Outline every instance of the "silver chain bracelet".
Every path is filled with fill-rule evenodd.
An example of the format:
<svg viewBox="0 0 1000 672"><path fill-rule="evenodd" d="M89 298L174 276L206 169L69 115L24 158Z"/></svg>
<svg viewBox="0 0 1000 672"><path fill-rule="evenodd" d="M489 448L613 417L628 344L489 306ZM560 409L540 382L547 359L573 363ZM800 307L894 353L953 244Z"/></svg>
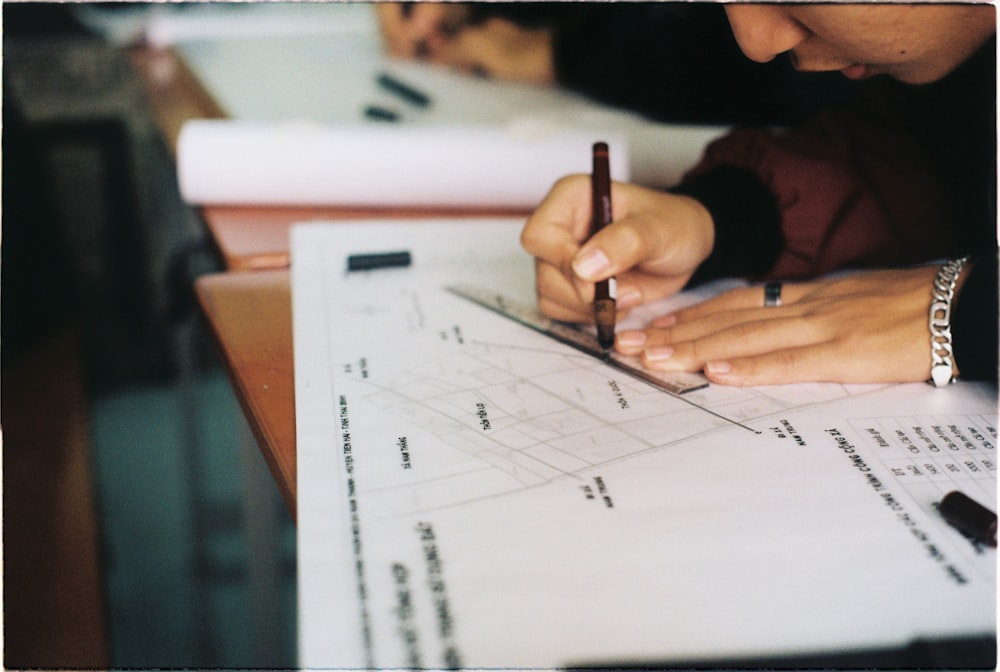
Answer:
<svg viewBox="0 0 1000 672"><path fill-rule="evenodd" d="M950 260L943 265L937 274L933 285L932 296L929 312L929 322L932 362L930 383L937 387L942 387L955 382L956 378L953 374L953 352L950 320L952 302L957 281L964 264L969 261L969 256Z"/></svg>

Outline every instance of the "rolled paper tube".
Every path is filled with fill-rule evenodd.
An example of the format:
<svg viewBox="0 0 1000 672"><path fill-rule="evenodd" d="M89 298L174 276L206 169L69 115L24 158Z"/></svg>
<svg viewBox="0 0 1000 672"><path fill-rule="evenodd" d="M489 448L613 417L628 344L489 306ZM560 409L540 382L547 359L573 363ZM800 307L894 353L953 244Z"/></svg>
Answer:
<svg viewBox="0 0 1000 672"><path fill-rule="evenodd" d="M178 140L178 176L183 199L194 204L341 206L493 207L533 209L556 181L567 174L587 172L593 132L548 126L514 125L507 128L468 126L432 126L385 124L322 125L313 123L273 123L221 120L196 120L185 123ZM627 146L622 140L609 140L615 148L612 174L615 179L628 180Z"/></svg>

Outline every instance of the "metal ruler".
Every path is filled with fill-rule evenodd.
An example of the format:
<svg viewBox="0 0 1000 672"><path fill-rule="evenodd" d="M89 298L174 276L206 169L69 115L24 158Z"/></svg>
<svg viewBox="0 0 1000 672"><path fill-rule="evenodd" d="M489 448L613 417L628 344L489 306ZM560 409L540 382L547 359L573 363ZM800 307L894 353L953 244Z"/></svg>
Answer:
<svg viewBox="0 0 1000 672"><path fill-rule="evenodd" d="M676 372L661 372L649 370L643 367L637 358L624 356L612 351L606 359L595 335L577 326L547 318L534 305L510 299L494 291L467 285L453 285L446 288L452 293L475 303L605 362L610 366L668 393L677 395L709 386L708 380L700 373Z"/></svg>

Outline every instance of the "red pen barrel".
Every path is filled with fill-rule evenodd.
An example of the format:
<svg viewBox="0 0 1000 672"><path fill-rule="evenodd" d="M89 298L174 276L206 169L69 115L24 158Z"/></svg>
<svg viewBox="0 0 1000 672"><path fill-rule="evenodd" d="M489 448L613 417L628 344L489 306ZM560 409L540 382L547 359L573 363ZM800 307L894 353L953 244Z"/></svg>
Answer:
<svg viewBox="0 0 1000 672"><path fill-rule="evenodd" d="M608 145L604 142L595 142L592 149L593 160L592 169L592 206L590 235L593 236L612 221L611 186ZM610 350L614 343L616 311L616 285L614 277L597 282L595 288L594 312L599 344L606 353Z"/></svg>

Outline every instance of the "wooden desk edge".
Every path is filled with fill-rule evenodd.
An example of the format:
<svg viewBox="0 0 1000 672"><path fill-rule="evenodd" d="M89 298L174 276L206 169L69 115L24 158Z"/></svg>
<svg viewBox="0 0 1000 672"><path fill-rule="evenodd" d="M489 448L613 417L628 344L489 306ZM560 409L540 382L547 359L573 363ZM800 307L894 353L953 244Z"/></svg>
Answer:
<svg viewBox="0 0 1000 672"><path fill-rule="evenodd" d="M247 352L226 335L240 332L240 327L227 314L221 299L237 294L261 296L250 287L238 288L239 283L257 283L273 290L275 296L282 291L287 298L287 303L276 307L290 310L290 276L289 271L271 271L235 274L223 273L204 276L196 281L195 288L202 314L209 324L212 339L230 379L236 389L236 396L256 440L277 484L292 520L297 520L296 455L293 429L291 439L279 437L274 430L273 421L263 410L262 404L269 405L272 411L276 408L260 397L260 380L247 374L248 368L241 360L240 354ZM292 361L291 322L285 325L289 333L274 340L277 349L285 352L277 353L283 360ZM292 417L281 420L294 428L294 379L288 383L292 391ZM285 376L284 372L270 366L272 375Z"/></svg>

